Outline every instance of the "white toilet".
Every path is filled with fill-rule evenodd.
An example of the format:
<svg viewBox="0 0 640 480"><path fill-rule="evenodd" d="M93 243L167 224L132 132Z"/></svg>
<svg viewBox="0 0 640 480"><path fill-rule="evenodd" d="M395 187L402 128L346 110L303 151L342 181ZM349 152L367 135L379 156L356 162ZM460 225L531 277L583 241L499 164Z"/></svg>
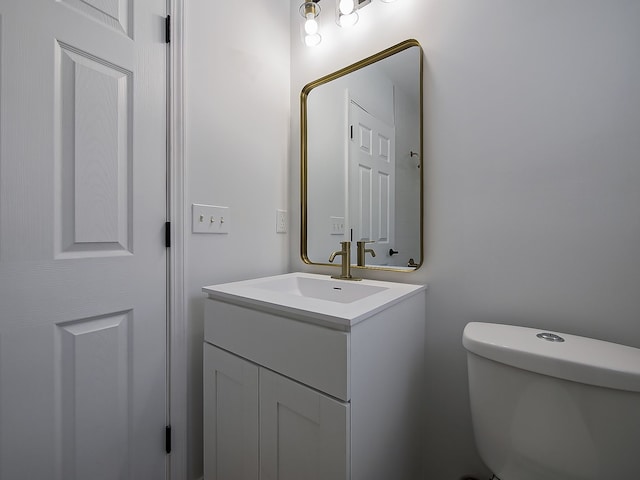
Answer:
<svg viewBox="0 0 640 480"><path fill-rule="evenodd" d="M484 323L469 323L464 330L463 344L467 351L471 412L476 443L480 456L497 478L503 480L640 480L640 349L566 334L552 333L530 328Z"/></svg>

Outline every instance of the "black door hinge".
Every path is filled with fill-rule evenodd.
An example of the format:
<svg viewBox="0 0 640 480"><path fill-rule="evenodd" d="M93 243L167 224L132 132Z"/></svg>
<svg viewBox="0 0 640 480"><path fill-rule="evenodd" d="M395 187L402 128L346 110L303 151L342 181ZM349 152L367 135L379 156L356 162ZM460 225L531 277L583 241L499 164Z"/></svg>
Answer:
<svg viewBox="0 0 640 480"><path fill-rule="evenodd" d="M165 428L165 450L167 454L171 453L171 427L172 426L168 425Z"/></svg>
<svg viewBox="0 0 640 480"><path fill-rule="evenodd" d="M165 19L165 43L170 43L171 39L171 18L169 14Z"/></svg>
<svg viewBox="0 0 640 480"><path fill-rule="evenodd" d="M165 222L165 247L167 248L171 247L171 223L169 222Z"/></svg>
<svg viewBox="0 0 640 480"><path fill-rule="evenodd" d="M350 137L351 139L355 138L353 136L353 125L351 125L350 128Z"/></svg>

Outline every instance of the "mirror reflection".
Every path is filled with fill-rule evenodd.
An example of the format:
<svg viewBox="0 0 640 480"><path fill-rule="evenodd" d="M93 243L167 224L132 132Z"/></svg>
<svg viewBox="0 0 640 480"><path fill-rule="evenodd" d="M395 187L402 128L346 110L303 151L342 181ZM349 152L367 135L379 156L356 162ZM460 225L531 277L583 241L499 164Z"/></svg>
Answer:
<svg viewBox="0 0 640 480"><path fill-rule="evenodd" d="M417 41L409 40L305 86L301 94L302 222L301 256L306 263L328 264L329 255L340 247L340 241L351 241L351 258L355 266L357 257L356 242L366 242L366 255L358 263L370 268L414 271L423 261L422 230L422 50Z"/></svg>

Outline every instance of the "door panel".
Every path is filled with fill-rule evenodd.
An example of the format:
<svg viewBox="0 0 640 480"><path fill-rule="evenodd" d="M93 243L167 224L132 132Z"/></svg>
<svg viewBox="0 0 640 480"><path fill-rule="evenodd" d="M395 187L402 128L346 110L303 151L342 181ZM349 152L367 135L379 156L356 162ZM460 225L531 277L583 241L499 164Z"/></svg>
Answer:
<svg viewBox="0 0 640 480"><path fill-rule="evenodd" d="M350 102L349 111L350 123L353 127L353 136L349 143L349 226L352 230L352 242L355 249L355 242L362 240L375 242L368 246L376 251L376 257L367 256L366 263L373 265L384 265L389 263L388 249L394 247L395 237L395 129L367 112L357 104Z"/></svg>
<svg viewBox="0 0 640 480"><path fill-rule="evenodd" d="M103 453L108 452L115 458L127 459L130 446L130 438L128 417L132 413L131 402L131 379L129 349L132 312L129 311L57 325L58 371L56 375L60 389L62 434L61 451L63 478L122 479L119 470L121 466Z"/></svg>
<svg viewBox="0 0 640 480"><path fill-rule="evenodd" d="M166 215L166 48L162 36L162 19L166 9L165 0L20 0L0 0L0 441L0 479L159 479L167 477L163 438L166 413L166 251L161 239Z"/></svg>
<svg viewBox="0 0 640 480"><path fill-rule="evenodd" d="M133 25L133 0L58 0L97 20L97 21L114 29L130 37Z"/></svg>
<svg viewBox="0 0 640 480"><path fill-rule="evenodd" d="M56 62L59 69L59 83L58 88L61 154L58 160L56 226L59 233L57 256L68 257L91 254L98 257L103 253L131 253L132 193L131 173L132 169L132 72L94 57L89 54L62 43L56 43Z"/></svg>
<svg viewBox="0 0 640 480"><path fill-rule="evenodd" d="M350 409L349 404L342 403L311 389L260 367L260 480L345 480L349 478L350 464Z"/></svg>

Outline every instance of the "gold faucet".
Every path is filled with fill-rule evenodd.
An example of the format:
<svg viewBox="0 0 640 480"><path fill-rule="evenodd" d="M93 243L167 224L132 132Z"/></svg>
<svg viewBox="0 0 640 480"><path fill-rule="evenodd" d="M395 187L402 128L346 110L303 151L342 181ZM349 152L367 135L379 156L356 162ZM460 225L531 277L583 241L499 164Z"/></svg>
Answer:
<svg viewBox="0 0 640 480"><path fill-rule="evenodd" d="M361 280L360 278L356 278L352 276L350 271L351 265L350 257L351 251L351 241L340 241L341 246L341 250L332 252L329 258L329 262L333 262L336 256L340 255L342 260L341 265L341 274L330 277L336 279L349 280Z"/></svg>
<svg viewBox="0 0 640 480"><path fill-rule="evenodd" d="M374 250L370 248L366 248L366 243L374 243L374 241L357 241L357 266L365 267L365 259L366 253L370 253L373 257L377 256Z"/></svg>

